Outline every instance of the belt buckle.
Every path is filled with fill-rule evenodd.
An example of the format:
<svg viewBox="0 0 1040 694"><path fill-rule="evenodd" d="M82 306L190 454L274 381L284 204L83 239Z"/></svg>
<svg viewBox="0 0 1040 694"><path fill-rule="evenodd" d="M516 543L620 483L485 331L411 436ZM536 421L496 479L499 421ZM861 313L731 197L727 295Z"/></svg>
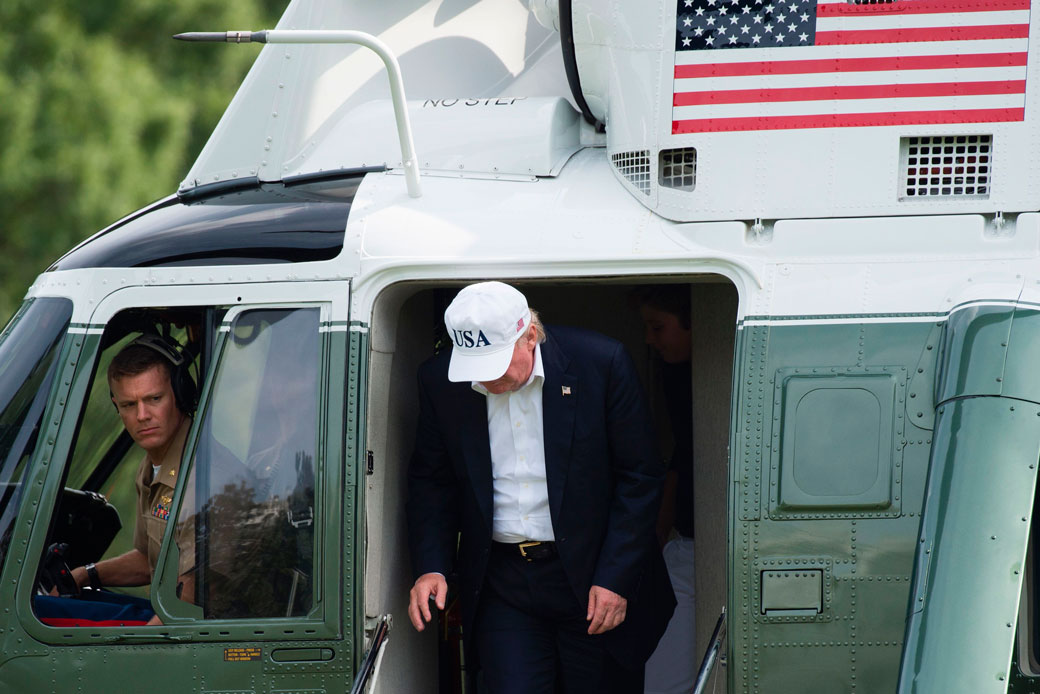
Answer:
<svg viewBox="0 0 1040 694"><path fill-rule="evenodd" d="M533 561L533 557L529 557L526 551L528 547L529 548L535 547L543 544L542 541L529 541L517 544L521 555L525 560L529 562Z"/></svg>

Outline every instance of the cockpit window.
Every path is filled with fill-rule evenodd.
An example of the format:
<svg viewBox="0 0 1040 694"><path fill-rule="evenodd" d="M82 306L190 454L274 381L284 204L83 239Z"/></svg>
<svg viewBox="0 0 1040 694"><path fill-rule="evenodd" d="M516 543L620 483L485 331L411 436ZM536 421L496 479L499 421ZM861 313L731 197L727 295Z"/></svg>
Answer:
<svg viewBox="0 0 1040 694"><path fill-rule="evenodd" d="M201 430L178 521L180 527L193 527L197 601L206 618L293 617L306 616L314 605L315 469L319 429L318 405L321 350L318 308L249 310L235 316L219 360L210 397L202 415Z"/></svg>
<svg viewBox="0 0 1040 694"><path fill-rule="evenodd" d="M39 298L25 303L0 337L0 565L6 553L22 493L21 487L28 461L36 447L43 415L57 366L56 358L71 317L73 306L71 300L60 298Z"/></svg>

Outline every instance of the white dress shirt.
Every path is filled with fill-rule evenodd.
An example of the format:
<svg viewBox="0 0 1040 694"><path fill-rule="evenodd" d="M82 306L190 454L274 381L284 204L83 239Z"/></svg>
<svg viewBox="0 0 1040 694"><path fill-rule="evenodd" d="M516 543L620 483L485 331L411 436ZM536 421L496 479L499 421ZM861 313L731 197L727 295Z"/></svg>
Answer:
<svg viewBox="0 0 1040 694"><path fill-rule="evenodd" d="M544 373L539 344L534 350L534 365L529 379L519 390L498 394L489 393L479 382L473 382L472 387L486 396L493 482L493 540L508 543L517 543L530 540L553 541L554 537L549 508L544 451L542 395Z"/></svg>

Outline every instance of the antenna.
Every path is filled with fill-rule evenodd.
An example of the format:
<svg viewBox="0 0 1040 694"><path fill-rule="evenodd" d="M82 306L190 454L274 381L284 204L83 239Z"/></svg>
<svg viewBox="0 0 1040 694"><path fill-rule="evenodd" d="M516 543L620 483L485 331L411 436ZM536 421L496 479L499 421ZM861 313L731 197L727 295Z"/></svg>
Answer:
<svg viewBox="0 0 1040 694"><path fill-rule="evenodd" d="M179 40L201 42L288 44L355 44L363 46L375 52L383 62L388 74L408 193L413 198L422 197L420 179L409 117L406 106L402 75L398 61L388 46L374 36L363 32L346 30L265 30L259 31L193 32L177 34L172 38Z"/></svg>

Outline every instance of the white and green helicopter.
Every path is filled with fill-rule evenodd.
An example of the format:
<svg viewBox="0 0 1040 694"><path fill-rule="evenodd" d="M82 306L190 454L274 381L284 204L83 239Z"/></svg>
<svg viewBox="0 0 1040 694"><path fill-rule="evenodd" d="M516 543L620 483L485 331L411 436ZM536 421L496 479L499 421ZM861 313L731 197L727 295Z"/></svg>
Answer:
<svg viewBox="0 0 1040 694"><path fill-rule="evenodd" d="M0 342L0 692L477 692L449 610L438 630L387 629L403 618L412 577L403 518L403 483L415 428L415 369L436 350L440 315L455 290L473 280L498 279L519 286L548 322L586 326L625 341L656 403L661 383L628 294L641 284L682 284L691 297L697 641L688 658L703 665L697 691L742 693L1029 692L1040 686L1040 556L1032 541L1040 436L1040 77L1029 0L293 0L275 29L187 36L267 44L177 192L117 222L60 257L33 285ZM200 396L169 518L195 523L196 602L176 597L180 550L170 523L146 600L163 625L55 618L40 608L53 591L70 606L89 598L63 587L63 571L125 551L133 531L135 455L110 402L105 369L120 346L153 331L177 343ZM249 508L238 528L210 521L230 502ZM254 486L222 485L228 464L250 469ZM288 438L288 460L258 468ZM235 601L213 593L222 580L236 586Z"/></svg>

